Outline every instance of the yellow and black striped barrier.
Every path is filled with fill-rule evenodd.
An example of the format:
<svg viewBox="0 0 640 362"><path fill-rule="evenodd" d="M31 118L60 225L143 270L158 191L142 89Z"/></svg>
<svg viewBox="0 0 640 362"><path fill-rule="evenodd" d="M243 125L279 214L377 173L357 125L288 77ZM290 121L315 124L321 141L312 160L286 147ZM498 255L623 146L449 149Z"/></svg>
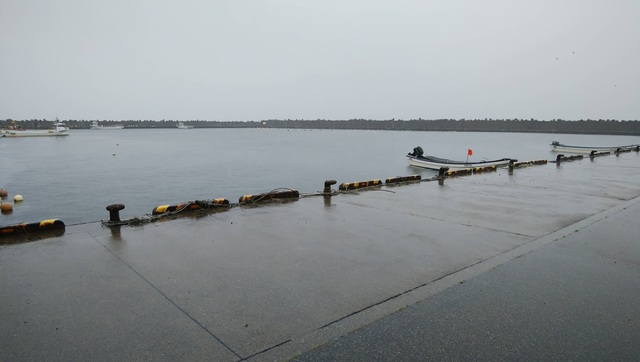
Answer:
<svg viewBox="0 0 640 362"><path fill-rule="evenodd" d="M628 153L636 149L628 148L617 148L614 153L617 155L617 154L624 153Z"/></svg>
<svg viewBox="0 0 640 362"><path fill-rule="evenodd" d="M473 169L469 168L465 168L463 169L454 170L448 171L446 171L442 174L445 176L462 176L469 175L473 174Z"/></svg>
<svg viewBox="0 0 640 362"><path fill-rule="evenodd" d="M291 189L290 190L269 192L270 193L264 193L253 195L255 194L250 194L244 195L239 198L239 203L257 202L262 201L277 199L284 199L299 198L299 193L297 190Z"/></svg>
<svg viewBox="0 0 640 362"><path fill-rule="evenodd" d="M386 184L392 184L396 183L409 182L420 181L421 179L421 175L411 175L409 176L399 176L387 178L385 181Z"/></svg>
<svg viewBox="0 0 640 362"><path fill-rule="evenodd" d="M375 179L373 180L356 182L348 183L343 183L339 185L339 190L345 191L346 190L351 190L368 187L381 185L382 181L379 179Z"/></svg>
<svg viewBox="0 0 640 362"><path fill-rule="evenodd" d="M40 222L29 223L25 223L2 227L0 229L0 236L14 235L19 233L23 233L42 232L56 230L64 230L65 226L64 222L58 219L48 219Z"/></svg>
<svg viewBox="0 0 640 362"><path fill-rule="evenodd" d="M549 161L545 159L542 160L536 160L519 162L511 163L509 165L509 170L511 171L515 168L520 168L527 167L535 165L546 165Z"/></svg>
<svg viewBox="0 0 640 362"><path fill-rule="evenodd" d="M550 161L552 162L556 162L554 163L559 164L562 162L573 161L577 160L581 160L585 157L582 155L578 155L566 156L563 154L558 154L555 161Z"/></svg>
<svg viewBox="0 0 640 362"><path fill-rule="evenodd" d="M479 173L489 172L493 172L497 170L497 166L494 165L492 166L476 167L472 169L474 174Z"/></svg>
<svg viewBox="0 0 640 362"><path fill-rule="evenodd" d="M542 160L535 160L523 162L519 162L514 164L514 166L529 165L544 165L548 163L548 160L544 159Z"/></svg>
<svg viewBox="0 0 640 362"><path fill-rule="evenodd" d="M213 200L199 201L180 203L176 205L162 205L155 207L152 211L152 215L157 215L166 213L171 212L177 212L195 210L214 207L217 206L228 206L230 202L226 199L222 198L218 198Z"/></svg>

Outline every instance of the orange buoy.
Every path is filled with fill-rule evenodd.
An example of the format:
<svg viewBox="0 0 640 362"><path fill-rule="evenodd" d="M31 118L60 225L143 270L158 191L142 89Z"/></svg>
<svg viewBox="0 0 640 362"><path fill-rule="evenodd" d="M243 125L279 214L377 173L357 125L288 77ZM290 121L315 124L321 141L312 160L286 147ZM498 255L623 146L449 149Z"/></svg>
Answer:
<svg viewBox="0 0 640 362"><path fill-rule="evenodd" d="M8 213L12 211L13 207L14 206L10 203L1 203L0 208L2 213Z"/></svg>
<svg viewBox="0 0 640 362"><path fill-rule="evenodd" d="M8 194L6 190L2 189L0 189L0 197L7 197Z"/></svg>

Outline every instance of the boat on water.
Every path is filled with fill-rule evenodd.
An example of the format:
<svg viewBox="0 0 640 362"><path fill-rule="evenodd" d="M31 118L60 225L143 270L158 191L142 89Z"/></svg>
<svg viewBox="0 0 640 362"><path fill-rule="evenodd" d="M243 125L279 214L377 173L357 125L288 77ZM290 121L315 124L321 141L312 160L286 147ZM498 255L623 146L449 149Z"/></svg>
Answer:
<svg viewBox="0 0 640 362"><path fill-rule="evenodd" d="M410 166L439 170L443 167L447 167L452 171L464 169L471 169L479 167L492 167L490 166L502 167L506 166L512 161L517 161L510 158L504 158L500 159L474 162L464 161L458 161L436 157L434 156L424 155L423 149L419 146L414 148L412 153L407 154L407 159Z"/></svg>
<svg viewBox="0 0 640 362"><path fill-rule="evenodd" d="M0 130L1 135L0 136L5 137L44 137L69 136L69 130L65 124L56 119L51 128L46 130L32 130L14 129Z"/></svg>
<svg viewBox="0 0 640 362"><path fill-rule="evenodd" d="M190 125L186 125L182 122L180 122L177 124L177 128L180 129L191 129L195 127Z"/></svg>
<svg viewBox="0 0 640 362"><path fill-rule="evenodd" d="M91 125L90 124L90 129L95 130L112 130L123 129L124 127L125 126L117 124L115 125L109 125L107 126L99 125L97 121L93 121Z"/></svg>
<svg viewBox="0 0 640 362"><path fill-rule="evenodd" d="M586 154L590 154L593 150L597 153L604 152L608 152L612 153L617 152L628 150L640 150L640 145L636 144L631 145L613 146L580 146L568 145L562 144L557 141L553 141L550 145L552 151L557 152L571 153Z"/></svg>

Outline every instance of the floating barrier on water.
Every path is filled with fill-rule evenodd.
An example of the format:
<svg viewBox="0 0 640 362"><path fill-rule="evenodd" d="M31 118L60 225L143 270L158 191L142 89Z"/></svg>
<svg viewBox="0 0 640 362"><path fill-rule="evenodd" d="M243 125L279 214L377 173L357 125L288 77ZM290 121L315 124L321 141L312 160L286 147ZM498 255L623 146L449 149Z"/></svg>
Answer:
<svg viewBox="0 0 640 362"><path fill-rule="evenodd" d="M387 178L385 181L386 184L390 184L406 182L411 182L420 181L421 179L421 175L411 175L409 176L399 176Z"/></svg>
<svg viewBox="0 0 640 362"><path fill-rule="evenodd" d="M450 171L446 171L444 172L444 176L450 177L451 176L462 176L469 175L473 174L473 169L469 168L465 168L465 169L454 170Z"/></svg>
<svg viewBox="0 0 640 362"><path fill-rule="evenodd" d="M573 161L577 160L581 160L585 157L582 155L578 155L566 156L562 154L557 155L557 156L555 161L550 161L552 162L556 162L554 163L559 164L562 162Z"/></svg>
<svg viewBox="0 0 640 362"><path fill-rule="evenodd" d="M0 236L10 235L14 235L20 233L25 233L40 232L65 229L65 223L58 219L48 219L40 222L28 223L24 223L10 226L0 227Z"/></svg>
<svg viewBox="0 0 640 362"><path fill-rule="evenodd" d="M228 199L221 198L210 200L200 200L190 201L174 205L161 205L154 208L151 215L148 214L141 217L136 217L126 220L120 220L119 211L126 207L122 204L115 204L107 206L106 208L110 213L110 221L102 221L102 225L112 227L126 225L137 225L145 223L157 221L165 217L174 215L184 211L215 208L222 207L228 208L232 206Z"/></svg>
<svg viewBox="0 0 640 362"><path fill-rule="evenodd" d="M268 193L264 193L255 195L251 194L244 195L239 198L239 203L244 203L265 201L269 200L278 199L287 199L296 198L296 200L300 196L298 191L293 189L289 189L284 191L273 191Z"/></svg>
<svg viewBox="0 0 640 362"><path fill-rule="evenodd" d="M176 205L162 205L155 207L152 211L152 215L156 215L165 213L170 212L175 212L177 209L178 211L189 210L200 209L200 205L194 204L188 202L186 203L180 203Z"/></svg>
<svg viewBox="0 0 640 362"><path fill-rule="evenodd" d="M519 168L531 166L536 165L544 165L548 164L548 160L544 159L542 160L536 160L519 162L513 163L509 165L509 170L513 170L513 168Z"/></svg>
<svg viewBox="0 0 640 362"><path fill-rule="evenodd" d="M636 150L636 148L619 148L615 150L615 153L616 155L622 153L628 153L634 150Z"/></svg>
<svg viewBox="0 0 640 362"><path fill-rule="evenodd" d="M174 205L162 205L155 207L152 211L152 215L157 215L167 213L177 213L177 212L210 208L220 206L230 206L229 200L222 198L218 198L211 200L201 200L191 201Z"/></svg>
<svg viewBox="0 0 640 362"><path fill-rule="evenodd" d="M352 190L357 189L374 186L378 186L382 184L382 183L380 179L375 179L373 180L356 182L348 183L343 183L339 185L339 190Z"/></svg>
<svg viewBox="0 0 640 362"><path fill-rule="evenodd" d="M493 165L494 166L477 167L472 169L474 174L478 173L489 172L493 172L497 170L497 166Z"/></svg>
<svg viewBox="0 0 640 362"><path fill-rule="evenodd" d="M589 157L592 159L596 157L601 156L609 155L612 153L608 151L602 152L597 152L594 150L593 150L589 153Z"/></svg>

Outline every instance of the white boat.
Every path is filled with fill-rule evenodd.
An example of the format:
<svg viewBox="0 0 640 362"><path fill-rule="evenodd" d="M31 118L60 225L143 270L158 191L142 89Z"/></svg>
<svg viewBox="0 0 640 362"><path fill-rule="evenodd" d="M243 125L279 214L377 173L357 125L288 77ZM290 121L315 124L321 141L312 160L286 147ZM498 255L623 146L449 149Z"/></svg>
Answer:
<svg viewBox="0 0 640 362"><path fill-rule="evenodd" d="M424 155L421 147L415 147L412 153L407 154L407 159L410 166L439 170L444 167L447 167L451 171L466 169L474 169L480 167L489 167L493 166L500 167L506 167L510 162L518 160L508 158L504 158L495 160L474 162L464 161L456 161L432 156Z"/></svg>
<svg viewBox="0 0 640 362"><path fill-rule="evenodd" d="M615 153L616 151L635 150L637 151L640 150L640 145L636 144L632 145L614 146L575 146L562 144L557 141L553 141L550 145L552 151L557 152L571 153L584 154L589 154L595 151L596 153L605 152Z"/></svg>
<svg viewBox="0 0 640 362"><path fill-rule="evenodd" d="M95 130L112 130L123 129L124 127L125 126L117 124L115 125L111 125L105 126L99 125L97 121L93 121L91 125L90 124L90 129Z"/></svg>
<svg viewBox="0 0 640 362"><path fill-rule="evenodd" d="M46 130L28 130L16 129L0 130L0 132L2 137L42 137L69 136L69 129L68 129L65 124L56 119L56 120L50 129Z"/></svg>
<svg viewBox="0 0 640 362"><path fill-rule="evenodd" d="M194 128L194 126L186 125L182 122L180 122L177 124L177 128L180 129L190 129Z"/></svg>

